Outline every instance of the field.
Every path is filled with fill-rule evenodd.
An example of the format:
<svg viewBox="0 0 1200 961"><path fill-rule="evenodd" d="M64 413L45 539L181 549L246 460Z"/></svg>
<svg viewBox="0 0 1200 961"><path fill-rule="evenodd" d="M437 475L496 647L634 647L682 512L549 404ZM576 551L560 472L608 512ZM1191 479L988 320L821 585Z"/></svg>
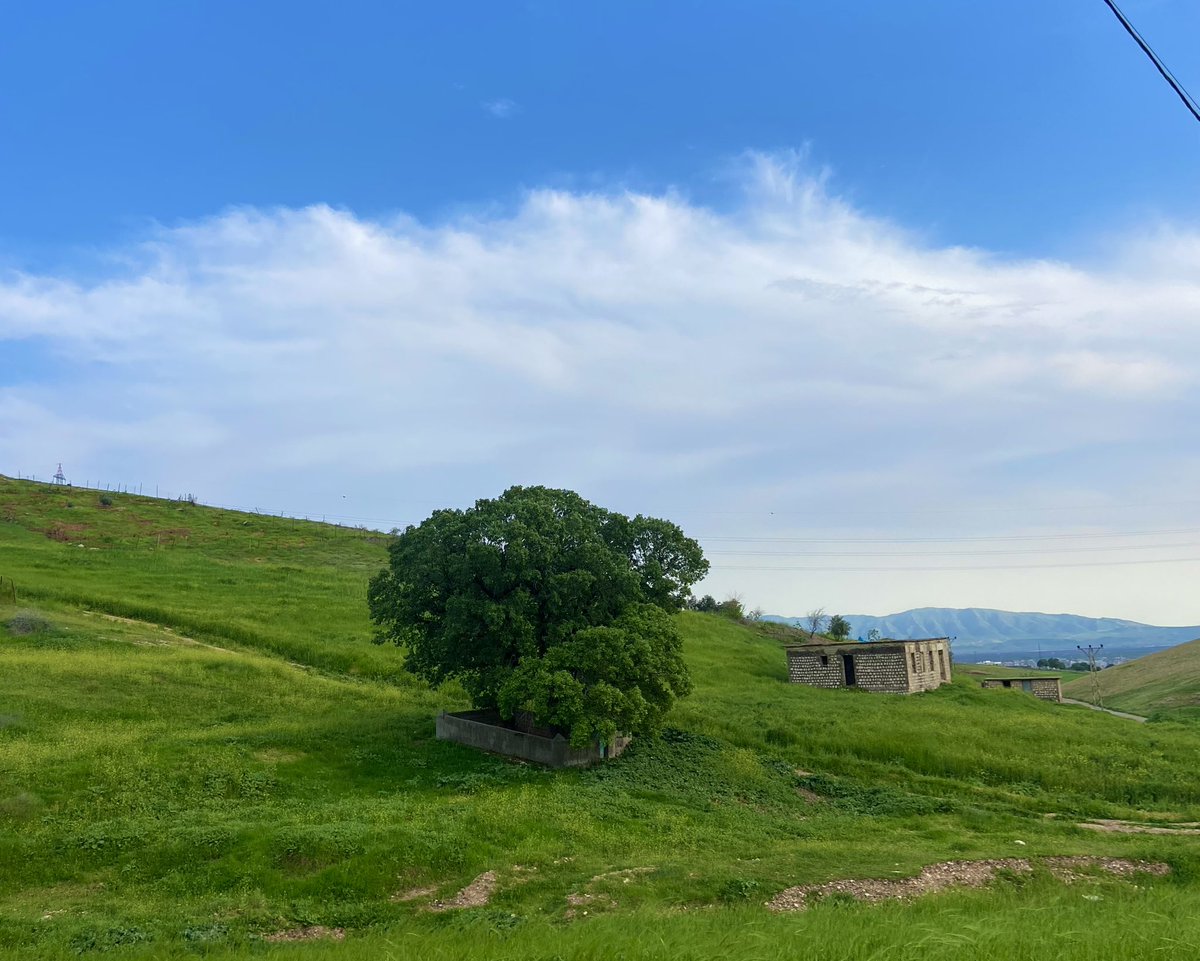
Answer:
<svg viewBox="0 0 1200 961"><path fill-rule="evenodd" d="M1158 714L1200 718L1200 639L1100 671L1096 679L1104 706L1147 716ZM1092 682L1085 674L1082 679L1064 687L1064 695L1091 702L1094 696Z"/></svg>
<svg viewBox="0 0 1200 961"><path fill-rule="evenodd" d="M956 673L979 680L998 677L1003 678L1032 677L1043 675L1061 678L1064 686L1072 680L1087 676L1086 672L1077 672L1066 670L1046 670L1025 667L1013 668L1000 665L961 663L956 663L955 668Z"/></svg>
<svg viewBox="0 0 1200 961"><path fill-rule="evenodd" d="M1200 820L1199 727L1184 719L1139 724L1006 691L983 691L971 675L928 695L895 697L787 686L781 641L712 615L680 615L696 692L675 708L662 739L638 741L618 762L584 772L548 772L434 740L434 714L466 705L454 687L434 692L405 675L396 649L371 645L364 599L366 579L384 563L384 538L375 533L117 495L101 506L98 495L0 479L0 576L14 580L17 597L0 608L0 957L563 958L1195 958L1200 944L1200 838L1190 834L1102 831L1079 826L1100 819L1161 826ZM1031 866L1004 864L991 885L872 905L832 891L801 912L772 913L763 904L788 887L849 879L900 879L941 861L1024 858ZM1118 876L1082 865L1067 884L1046 859L1068 854L1169 864L1170 873ZM473 907L430 911L482 876L491 900Z"/></svg>

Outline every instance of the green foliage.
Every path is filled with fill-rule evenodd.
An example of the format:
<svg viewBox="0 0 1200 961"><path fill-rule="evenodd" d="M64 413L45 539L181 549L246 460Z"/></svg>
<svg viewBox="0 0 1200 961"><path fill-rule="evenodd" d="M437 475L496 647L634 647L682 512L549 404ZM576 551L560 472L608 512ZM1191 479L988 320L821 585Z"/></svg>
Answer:
<svg viewBox="0 0 1200 961"><path fill-rule="evenodd" d="M708 570L698 546L671 523L641 516L632 519L599 508L570 491L513 487L495 500L480 500L471 510L443 510L397 536L390 546L390 564L368 586L369 608L381 636L405 648L407 669L433 684L457 679L477 707L498 707L506 718L528 710L539 724L564 726L576 744L595 736L607 741L618 731L651 731L674 699L687 693L688 685L675 627L662 613L681 608L692 584Z"/></svg>
<svg viewBox="0 0 1200 961"><path fill-rule="evenodd" d="M14 635L20 636L50 632L53 626L49 619L39 612L34 610L25 609L16 611L8 616L3 622L8 631Z"/></svg>
<svg viewBox="0 0 1200 961"><path fill-rule="evenodd" d="M620 733L644 735L654 732L675 700L689 693L692 685L682 658L682 642L672 617L651 604L633 605L609 626L583 629L538 657L524 656L501 686L497 703L503 716L510 717L527 710L540 722L568 731L572 745L582 747L597 740L608 744Z"/></svg>
<svg viewBox="0 0 1200 961"><path fill-rule="evenodd" d="M948 799L924 796L886 786L866 785L829 775L814 775L799 776L798 782L801 787L829 800L838 807L856 814L873 816L890 815L921 815L935 813L945 813L955 809L955 802Z"/></svg>
<svg viewBox="0 0 1200 961"><path fill-rule="evenodd" d="M736 902L744 902L759 896L761 891L762 883L754 879L740 878L734 878L724 883L717 894L721 901L729 903Z"/></svg>
<svg viewBox="0 0 1200 961"><path fill-rule="evenodd" d="M739 621L743 620L746 616L743 601L738 596L732 596L720 602L717 606L715 613L730 620Z"/></svg>
<svg viewBox="0 0 1200 961"><path fill-rule="evenodd" d="M1065 670L1069 669L1067 664L1062 660L1056 657L1038 659L1037 663L1037 667L1052 670ZM1083 670L1089 669L1085 663Z"/></svg>
<svg viewBox="0 0 1200 961"><path fill-rule="evenodd" d="M850 624L846 618L839 614L832 616L829 620L826 632L828 636L838 641L843 641L849 637L851 630Z"/></svg>

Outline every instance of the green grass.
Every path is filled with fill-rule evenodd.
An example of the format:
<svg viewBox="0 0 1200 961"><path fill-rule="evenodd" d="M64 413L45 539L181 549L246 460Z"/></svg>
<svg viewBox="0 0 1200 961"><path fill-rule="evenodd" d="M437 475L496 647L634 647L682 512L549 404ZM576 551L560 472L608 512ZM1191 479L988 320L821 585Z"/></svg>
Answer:
<svg viewBox="0 0 1200 961"><path fill-rule="evenodd" d="M1105 706L1146 716L1161 714L1183 717L1200 717L1200 640L1196 640L1100 671L1095 679ZM1079 679L1064 687L1064 695L1081 700L1094 701L1093 680L1085 674Z"/></svg>
<svg viewBox="0 0 1200 961"><path fill-rule="evenodd" d="M1021 667L1011 668L1000 665L963 663L955 662L954 669L956 674L980 680L987 678L1002 678L1035 677L1041 675L1061 678L1064 685L1070 681L1082 677L1087 677L1086 672Z"/></svg>
<svg viewBox="0 0 1200 961"><path fill-rule="evenodd" d="M1174 721L1146 725L981 688L969 674L928 695L895 697L788 686L781 640L710 615L680 615L696 693L676 707L662 739L641 739L617 762L584 772L549 772L434 740L434 714L466 703L454 686L435 693L401 673L399 652L371 645L362 592L385 555L378 535L117 495L102 509L95 495L0 480L0 574L16 579L18 602L1 608L0 664L0 956L172 957L683 958L1194 957L1200 844L1187 836L1099 835L1076 826L1083 817L1200 820L1200 785L1193 775L1200 728ZM1098 853L1168 861L1171 877L1065 886L1042 875L903 904L868 906L829 902L800 915L772 916L761 904L784 887L846 877L897 877L943 859ZM497 871L500 888L488 907L434 915L391 895L429 886L446 898L484 871ZM310 923L348 929L344 944L267 945L260 935ZM588 915L568 916L571 893L593 894ZM166 543L163 529L189 531Z"/></svg>
<svg viewBox="0 0 1200 961"><path fill-rule="evenodd" d="M368 579L384 565L387 537L378 532L209 508L151 498L18 482L0 475L0 575L13 579L21 598L94 610L169 626L192 637L249 646L331 671L384 679L397 678L401 663L394 651L363 643L372 635L364 600ZM111 501L111 507L101 507L101 496Z"/></svg>

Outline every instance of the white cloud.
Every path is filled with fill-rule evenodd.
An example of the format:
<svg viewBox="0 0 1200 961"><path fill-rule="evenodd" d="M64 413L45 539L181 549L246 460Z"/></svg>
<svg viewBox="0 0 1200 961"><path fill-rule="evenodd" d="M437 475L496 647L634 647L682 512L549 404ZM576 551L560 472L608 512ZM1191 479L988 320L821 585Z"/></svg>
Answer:
<svg viewBox="0 0 1200 961"><path fill-rule="evenodd" d="M185 227L159 230L135 250L115 251L123 270L99 282L17 274L0 279L0 361L33 344L62 362L21 378L0 376L0 470L45 471L60 460L89 476L169 484L214 500L320 513L334 499L353 515L400 522L522 482L570 486L616 508L674 516L698 534L799 536L814 531L992 531L1121 525L1129 515L1093 516L1107 505L1154 504L1200 479L1195 447L1200 357L1200 241L1183 229L1136 237L1104 264L1001 259L979 250L935 247L851 207L788 162L756 157L741 208L721 213L670 194L533 192L510 214L431 225L404 218L373 222L333 208L235 210ZM718 573L711 589L740 588L753 603L788 611L821 604L878 612L907 603L1036 606L1018 598L1053 588L1065 607L1150 618L1161 600L1165 619L1200 621L1200 611L1162 565L1143 580L1130 568L1115 569L1143 595L1120 599L1103 573L1008 574L902 575L871 581L852 575ZM1163 506L1145 521L1174 523L1181 509Z"/></svg>
<svg viewBox="0 0 1200 961"><path fill-rule="evenodd" d="M481 105L486 112L496 119L507 119L513 116L520 111L520 106L513 100L506 98L499 98L494 100L484 101Z"/></svg>

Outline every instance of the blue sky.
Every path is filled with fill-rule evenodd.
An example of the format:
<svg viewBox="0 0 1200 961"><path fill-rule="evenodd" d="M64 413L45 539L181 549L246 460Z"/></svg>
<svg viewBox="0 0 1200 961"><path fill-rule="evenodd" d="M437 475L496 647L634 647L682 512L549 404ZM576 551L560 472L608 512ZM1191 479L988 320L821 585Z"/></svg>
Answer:
<svg viewBox="0 0 1200 961"><path fill-rule="evenodd" d="M1200 389L1200 205L1196 192L1200 130L1099 0L1061 4L865 3L143 3L28 5L6 12L0 58L0 472L48 475L60 460L73 477L198 494L202 500L391 526L525 482L571 487L613 508L671 516L703 540L715 563L707 588L783 614L823 607L875 615L920 605L1056 610L1200 624L1200 500ZM1200 6L1147 0L1125 8L1186 85L1200 90Z"/></svg>
<svg viewBox="0 0 1200 961"><path fill-rule="evenodd" d="M397 210L432 219L466 207L512 202L525 187L624 185L654 190L673 185L704 203L727 200L722 168L743 151L809 148L814 163L831 167L839 187L863 207L946 242L1031 254L1060 253L1135 219L1196 214L1198 130L1101 3L822 2L386 3L149 2L24 4L7 11L0 41L0 180L10 186L0 210L0 237L9 262L33 264L68 258L73 250L136 234L150 220L171 224L240 204L301 206L320 201L371 216ZM1184 80L1200 87L1200 6L1180 0L1129 3L1130 13Z"/></svg>

